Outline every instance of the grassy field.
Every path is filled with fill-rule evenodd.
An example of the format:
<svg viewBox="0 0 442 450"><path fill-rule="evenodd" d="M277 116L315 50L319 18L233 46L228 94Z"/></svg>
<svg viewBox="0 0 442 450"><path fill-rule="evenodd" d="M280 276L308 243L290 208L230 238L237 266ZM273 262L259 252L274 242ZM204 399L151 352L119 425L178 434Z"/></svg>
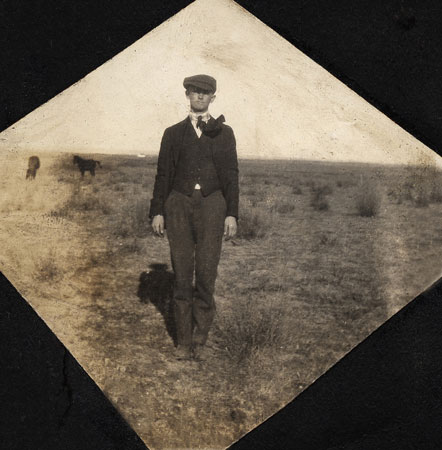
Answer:
<svg viewBox="0 0 442 450"><path fill-rule="evenodd" d="M209 340L210 354L206 362L178 362L173 359L173 325L169 311L172 279L167 239L153 237L148 224L148 211L156 165L155 158L93 155L103 163L94 179L87 174L82 181L72 162L72 155L41 155L42 166L34 181L25 181L26 161L24 155L3 157L1 178L0 215L2 219L0 267L78 360L150 448L225 448L282 407L308 386L376 328L441 275L442 227L442 174L429 169L290 161L240 161L240 218L238 238L224 243L216 291L217 315Z"/></svg>

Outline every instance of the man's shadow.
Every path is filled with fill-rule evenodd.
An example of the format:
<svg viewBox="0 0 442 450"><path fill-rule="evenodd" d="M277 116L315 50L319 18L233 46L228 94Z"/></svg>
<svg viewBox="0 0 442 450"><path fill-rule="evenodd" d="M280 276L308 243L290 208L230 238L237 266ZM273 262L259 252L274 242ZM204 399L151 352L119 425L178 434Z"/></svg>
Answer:
<svg viewBox="0 0 442 450"><path fill-rule="evenodd" d="M139 285L137 295L142 303L147 303L150 301L157 309L163 317L167 331L175 344L176 342L176 330L172 308L172 302L174 278L174 274L167 270L167 264L155 263L149 266L150 272L141 272L139 279Z"/></svg>

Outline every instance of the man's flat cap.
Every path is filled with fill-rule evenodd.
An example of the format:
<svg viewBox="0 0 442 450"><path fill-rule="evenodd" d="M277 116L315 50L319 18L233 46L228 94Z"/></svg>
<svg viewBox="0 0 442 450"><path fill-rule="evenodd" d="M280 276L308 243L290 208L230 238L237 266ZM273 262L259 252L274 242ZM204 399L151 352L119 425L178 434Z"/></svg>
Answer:
<svg viewBox="0 0 442 450"><path fill-rule="evenodd" d="M216 80L212 77L208 75L200 74L195 76L186 77L183 82L183 85L187 90L188 86L192 86L203 89L209 91L216 92Z"/></svg>

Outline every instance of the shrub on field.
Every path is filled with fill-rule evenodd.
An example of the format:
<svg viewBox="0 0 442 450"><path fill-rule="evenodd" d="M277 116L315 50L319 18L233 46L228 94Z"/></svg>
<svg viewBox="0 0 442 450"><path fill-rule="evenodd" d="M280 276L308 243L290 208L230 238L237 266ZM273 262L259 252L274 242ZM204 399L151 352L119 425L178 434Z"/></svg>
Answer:
<svg viewBox="0 0 442 450"><path fill-rule="evenodd" d="M408 190L405 189L405 186L401 185L397 183L389 189L387 193L387 196L396 202L396 204L401 204L406 200L411 200L411 197L407 199Z"/></svg>
<svg viewBox="0 0 442 450"><path fill-rule="evenodd" d="M253 186L249 186L241 189L241 194L244 196L248 197L248 199L253 206L255 206L260 202L264 201L265 199L265 191L259 188L259 186L255 185Z"/></svg>
<svg viewBox="0 0 442 450"><path fill-rule="evenodd" d="M314 189L316 185L315 181L311 179L309 179L304 181L303 180L303 185L307 187L307 188Z"/></svg>
<svg viewBox="0 0 442 450"><path fill-rule="evenodd" d="M57 278L61 275L61 271L56 263L55 252L51 248L47 254L40 256L38 260L35 263L34 276L40 281L52 281Z"/></svg>
<svg viewBox="0 0 442 450"><path fill-rule="evenodd" d="M290 187L292 187L292 194L297 195L302 195L303 192L302 191L300 184L294 184Z"/></svg>
<svg viewBox="0 0 442 450"><path fill-rule="evenodd" d="M123 217L117 224L115 227L113 232L115 236L122 238L125 238L131 235L131 227L127 218Z"/></svg>
<svg viewBox="0 0 442 450"><path fill-rule="evenodd" d="M82 195L73 199L72 204L75 207L71 208L78 211L91 211L99 208L96 208L97 204L94 198L88 197Z"/></svg>
<svg viewBox="0 0 442 450"><path fill-rule="evenodd" d="M311 202L311 205L315 210L320 211L327 211L329 208L329 204L327 199L326 198L314 197Z"/></svg>
<svg viewBox="0 0 442 450"><path fill-rule="evenodd" d="M338 240L336 236L334 235L324 234L324 233L319 236L319 245L326 246L334 246L337 244Z"/></svg>
<svg viewBox="0 0 442 450"><path fill-rule="evenodd" d="M234 301L228 311L224 311L222 315L219 316L214 328L214 340L221 351L227 353L229 359L237 364L245 363L252 357L256 355L261 351L271 349L276 350L286 343L288 337L284 325L284 315L281 311L274 308L271 302L266 301L262 302L256 301L256 296L252 295L239 302Z"/></svg>
<svg viewBox="0 0 442 450"><path fill-rule="evenodd" d="M92 249L88 247L87 247L83 250L81 258L82 264L82 268L83 270L87 270L93 268L94 268L102 264L105 260L100 252L97 250Z"/></svg>
<svg viewBox="0 0 442 450"><path fill-rule="evenodd" d="M430 202L430 196L429 192L423 189L419 189L416 193L417 194L413 197L414 205L419 208L429 206Z"/></svg>
<svg viewBox="0 0 442 450"><path fill-rule="evenodd" d="M52 210L50 214L55 217L71 217L77 212L81 212L90 211L94 209L96 205L95 200L92 196L87 196L81 191L78 181L74 186L73 190L71 194L67 200L60 208L56 210Z"/></svg>
<svg viewBox="0 0 442 450"><path fill-rule="evenodd" d="M120 248L120 251L126 253L137 253L141 252L142 248L143 248L141 243L139 239L137 237L133 237L125 240Z"/></svg>
<svg viewBox="0 0 442 450"><path fill-rule="evenodd" d="M124 185L120 183L117 183L113 185L112 189L115 191L120 192L124 191Z"/></svg>
<svg viewBox="0 0 442 450"><path fill-rule="evenodd" d="M56 211L52 212L53 215L66 216L72 216L76 212L85 213L83 212L97 211L102 214L107 215L111 214L112 210L110 201L103 195L98 196L91 192L85 193L81 192L73 194L57 213Z"/></svg>
<svg viewBox="0 0 442 450"><path fill-rule="evenodd" d="M333 190L331 186L327 184L323 184L323 185L314 186L311 191L315 194L322 196L331 195L333 192Z"/></svg>
<svg viewBox="0 0 442 450"><path fill-rule="evenodd" d="M431 203L437 203L442 202L442 172L434 168L424 167L417 172L414 177L414 182L413 186L416 192L415 197L415 202L416 206L427 206Z"/></svg>
<svg viewBox="0 0 442 450"><path fill-rule="evenodd" d="M294 211L295 207L296 206L292 203L285 201L277 201L273 206L272 204L271 210L276 212L280 214L286 214Z"/></svg>
<svg viewBox="0 0 442 450"><path fill-rule="evenodd" d="M336 186L340 188L346 188L355 186L357 183L355 180L347 178L341 178L336 181Z"/></svg>
<svg viewBox="0 0 442 450"><path fill-rule="evenodd" d="M425 207L432 203L442 202L442 172L432 167L424 166L412 166L407 168L405 179L402 183L398 183L389 191L388 195L394 199L399 204L405 201L411 202L415 207Z"/></svg>
<svg viewBox="0 0 442 450"><path fill-rule="evenodd" d="M430 201L433 203L442 203L442 178L440 182L441 183L436 184L433 188L430 195Z"/></svg>
<svg viewBox="0 0 442 450"><path fill-rule="evenodd" d="M325 211L329 209L329 204L326 196L331 194L333 192L332 188L328 185L320 185L318 186L314 186L310 189L312 194L310 204L315 210L320 211Z"/></svg>
<svg viewBox="0 0 442 450"><path fill-rule="evenodd" d="M59 207L61 208L50 210L47 215L50 217L59 219L60 220L67 217L68 215L68 210L63 207Z"/></svg>
<svg viewBox="0 0 442 450"><path fill-rule="evenodd" d="M361 217L372 217L376 216L379 212L381 204L381 195L378 187L375 183L367 181L363 181L359 187L359 191L356 197L356 205L358 213Z"/></svg>
<svg viewBox="0 0 442 450"><path fill-rule="evenodd" d="M254 196L258 194L258 191L256 186L249 186L251 187L246 187L240 190L243 195L250 196Z"/></svg>
<svg viewBox="0 0 442 450"><path fill-rule="evenodd" d="M246 205L242 205L240 209L240 215L238 223L238 228L237 237L243 239L250 240L265 237L267 230L267 220L262 211L258 208L253 207Z"/></svg>

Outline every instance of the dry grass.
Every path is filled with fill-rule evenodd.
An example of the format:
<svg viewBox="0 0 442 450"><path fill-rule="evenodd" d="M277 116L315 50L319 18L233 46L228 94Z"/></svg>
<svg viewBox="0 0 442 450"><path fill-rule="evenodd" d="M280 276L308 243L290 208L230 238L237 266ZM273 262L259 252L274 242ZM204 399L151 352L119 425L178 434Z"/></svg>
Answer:
<svg viewBox="0 0 442 450"><path fill-rule="evenodd" d="M168 324L169 297L152 292L142 297L143 280L154 264L166 265L156 281L158 287L171 280L168 241L152 236L147 217L155 172L155 159L97 155L103 166L94 179L87 175L83 181L73 165L71 156L64 155L51 168L44 166L32 189L23 184L14 195L3 182L3 214L9 229L1 244L5 254L13 260L14 250L8 237L14 233L24 254L32 252L25 282L30 293L38 283L41 298L35 300L36 311L51 312L55 322L49 323L150 448L225 448L293 398L385 320L400 301L404 303L439 271L442 242L440 223L442 216L438 172L423 190L428 193L429 207L415 208L416 193L424 183L400 168L383 169L348 165L335 166L304 162L240 161L241 186L239 239L224 243L216 290L217 314L208 344L210 350L207 363L178 363L172 357L173 343ZM369 191L360 187L361 174L375 184L382 198L382 212L371 222L355 213L355 202L363 192L367 202ZM35 233L44 233L47 238L36 241L29 226L31 217L35 219ZM409 198L399 203L394 194L408 189ZM76 230L74 234L62 234L63 229Z"/></svg>
<svg viewBox="0 0 442 450"><path fill-rule="evenodd" d="M221 352L225 352L228 359L237 365L247 365L249 359L260 353L270 349L274 351L289 344L290 336L287 332L283 312L274 308L272 300L264 303L258 299L256 295L249 295L245 297L241 303L234 303L229 311L220 317L217 323L214 331L215 335L214 339Z"/></svg>

